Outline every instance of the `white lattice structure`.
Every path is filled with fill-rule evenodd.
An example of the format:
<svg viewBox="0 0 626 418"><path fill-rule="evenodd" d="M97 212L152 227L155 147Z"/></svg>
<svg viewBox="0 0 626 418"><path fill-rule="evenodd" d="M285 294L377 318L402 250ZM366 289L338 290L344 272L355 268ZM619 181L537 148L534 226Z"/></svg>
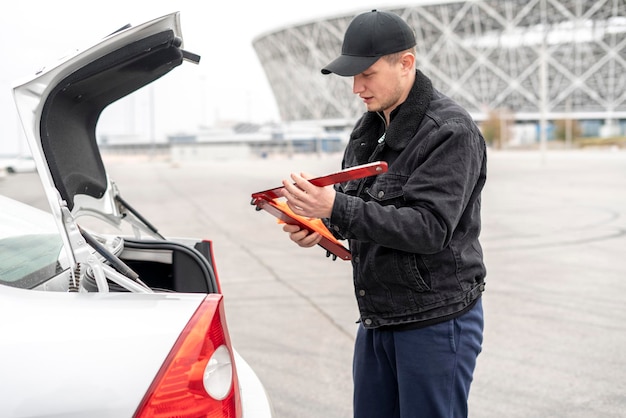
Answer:
<svg viewBox="0 0 626 418"><path fill-rule="evenodd" d="M437 88L458 100L480 121L489 110L509 109L517 120L539 120L542 115L549 120L562 119L567 114L574 119L593 119L613 122L626 119L626 0L470 0L466 1L416 1L411 4L386 9L402 16L417 32L418 67L430 77ZM275 95L283 121L331 119L353 120L365 109L359 99L352 94L352 78L343 78L335 75L323 76L319 70L340 52L344 30L355 15L366 10L359 10L352 14L292 26L258 37L253 44Z"/></svg>

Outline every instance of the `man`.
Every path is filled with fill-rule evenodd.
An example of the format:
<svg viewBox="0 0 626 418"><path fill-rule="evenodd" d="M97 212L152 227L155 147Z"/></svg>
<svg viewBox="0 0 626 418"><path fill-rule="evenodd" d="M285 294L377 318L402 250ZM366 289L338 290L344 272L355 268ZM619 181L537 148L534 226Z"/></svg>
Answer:
<svg viewBox="0 0 626 418"><path fill-rule="evenodd" d="M467 401L477 357L481 350L483 330L481 295L484 290L485 267L478 238L480 230L480 195L486 179L486 147L481 134L468 113L452 100L433 88L430 80L415 67L416 43L413 30L396 14L373 10L359 15L351 22L345 34L341 55L323 69L322 73L353 77L353 90L365 103L367 111L357 122L345 151L342 164L344 168L380 160L388 162L389 172L373 177L344 183L336 187L317 187L308 182L303 174L291 174L291 180L283 180L283 194L290 208L298 215L325 219L334 234L349 241L352 257L354 286L360 312L353 362L354 392L354 416L358 418L461 417L468 415ZM284 229L299 246L310 247L320 243L320 235L285 224Z"/></svg>

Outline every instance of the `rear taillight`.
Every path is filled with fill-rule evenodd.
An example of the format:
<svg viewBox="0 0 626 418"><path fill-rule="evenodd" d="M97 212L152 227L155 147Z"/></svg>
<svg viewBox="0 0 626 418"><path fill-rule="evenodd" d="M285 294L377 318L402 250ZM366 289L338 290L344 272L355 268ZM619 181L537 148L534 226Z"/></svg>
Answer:
<svg viewBox="0 0 626 418"><path fill-rule="evenodd" d="M239 418L241 414L241 406L235 365L223 309L222 294L209 294L195 313L178 339L141 403L134 417L139 418L157 417L162 418L176 417L183 418L199 417L224 418Z"/></svg>

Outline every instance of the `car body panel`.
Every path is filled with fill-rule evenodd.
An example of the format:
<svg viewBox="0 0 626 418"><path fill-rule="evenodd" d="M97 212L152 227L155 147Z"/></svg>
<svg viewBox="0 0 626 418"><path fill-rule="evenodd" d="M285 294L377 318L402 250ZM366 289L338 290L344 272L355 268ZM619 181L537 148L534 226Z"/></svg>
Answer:
<svg viewBox="0 0 626 418"><path fill-rule="evenodd" d="M0 286L0 335L12 337L2 343L0 391L3 400L0 404L0 417L74 416L79 417L127 417L132 415L188 320L205 296L200 294L71 293L33 291Z"/></svg>
<svg viewBox="0 0 626 418"><path fill-rule="evenodd" d="M272 418L274 413L272 404L263 384L251 367L239 353L235 351L234 355L239 382L242 404L242 412L243 418Z"/></svg>

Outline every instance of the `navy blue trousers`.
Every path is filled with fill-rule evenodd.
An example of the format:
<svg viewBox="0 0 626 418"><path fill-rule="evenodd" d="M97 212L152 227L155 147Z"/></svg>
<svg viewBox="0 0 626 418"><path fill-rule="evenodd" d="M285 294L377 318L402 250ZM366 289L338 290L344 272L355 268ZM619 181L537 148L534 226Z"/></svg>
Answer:
<svg viewBox="0 0 626 418"><path fill-rule="evenodd" d="M401 331L389 331L377 329L367 329L360 325L356 337L353 366L354 390L354 418L459 418L468 416L468 397L477 358L481 350L483 335L483 317L482 302L480 298L473 308L458 318L423 328Z"/></svg>

